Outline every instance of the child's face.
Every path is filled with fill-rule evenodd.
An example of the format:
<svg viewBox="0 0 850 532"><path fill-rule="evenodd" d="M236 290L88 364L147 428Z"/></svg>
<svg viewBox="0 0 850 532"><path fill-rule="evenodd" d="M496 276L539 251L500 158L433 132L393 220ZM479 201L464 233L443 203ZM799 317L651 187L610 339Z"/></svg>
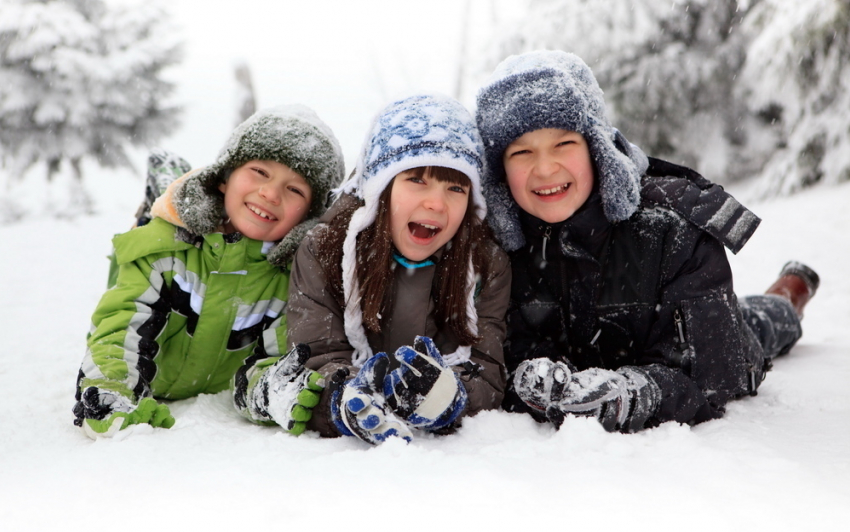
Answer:
<svg viewBox="0 0 850 532"><path fill-rule="evenodd" d="M413 261L425 260L453 238L465 216L469 198L470 188L449 182L439 181L426 172L422 177L417 177L415 171L406 171L395 176L390 197L390 227L393 243L398 251L406 258Z"/></svg>
<svg viewBox="0 0 850 532"><path fill-rule="evenodd" d="M230 225L245 236L259 241L277 241L283 238L292 228L303 220L311 205L312 190L303 177L285 165L275 161L263 160L252 160L235 169L227 181L218 187L224 194L225 210L230 219Z"/></svg>
<svg viewBox="0 0 850 532"><path fill-rule="evenodd" d="M569 219L584 203L592 192L594 176L588 145L583 136L576 132L558 129L541 129L526 133L508 146L503 156L503 161L510 190L514 199L521 208L530 214L548 223L556 223Z"/></svg>

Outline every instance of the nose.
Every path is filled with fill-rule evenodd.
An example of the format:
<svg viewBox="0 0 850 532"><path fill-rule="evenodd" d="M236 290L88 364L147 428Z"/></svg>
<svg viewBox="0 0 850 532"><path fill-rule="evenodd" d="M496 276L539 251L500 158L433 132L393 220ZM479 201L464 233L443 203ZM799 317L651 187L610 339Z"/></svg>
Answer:
<svg viewBox="0 0 850 532"><path fill-rule="evenodd" d="M423 202L424 207L435 212L443 212L446 208L446 199L444 191L436 189L429 192L426 196Z"/></svg>
<svg viewBox="0 0 850 532"><path fill-rule="evenodd" d="M276 185L268 185L261 186L259 190L259 195L264 199L270 203L274 205L280 204L281 200L281 192Z"/></svg>
<svg viewBox="0 0 850 532"><path fill-rule="evenodd" d="M559 169L558 161L553 157L547 154L540 154L537 158L535 162L534 170L536 174L543 177L547 177L556 173Z"/></svg>

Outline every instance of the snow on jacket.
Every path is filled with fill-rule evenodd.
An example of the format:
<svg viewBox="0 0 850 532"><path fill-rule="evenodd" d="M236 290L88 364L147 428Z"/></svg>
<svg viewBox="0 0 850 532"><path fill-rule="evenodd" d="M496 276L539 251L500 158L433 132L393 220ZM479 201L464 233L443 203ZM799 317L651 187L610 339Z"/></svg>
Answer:
<svg viewBox="0 0 850 532"><path fill-rule="evenodd" d="M352 375L357 371L352 362L353 347L349 344L344 327L343 310L327 286L326 278L317 257L317 232L320 226L307 236L297 251L292 270L291 300L287 310L290 344L303 343L309 345L313 355L306 366L328 376L342 366L349 367ZM511 274L507 255L493 243L488 279L483 280L475 302L478 315L478 332L482 340L472 347L471 364L453 366L468 391L469 402L464 415L471 416L482 410L498 408L503 399L506 383L503 347L505 336L505 314L509 303ZM390 309L382 319L382 334L367 333L370 346L376 353L382 351L392 355L399 346L412 344L416 334L432 337L441 353L455 352L458 344L452 333L439 327L435 319L435 303L432 297L433 276L437 267L431 266L410 269L397 264L384 308ZM326 390L307 427L325 436L339 436L331 420L329 406L330 392ZM326 222L331 219L336 208L332 207L322 220ZM335 206L352 198L344 195ZM391 356L391 370L399 363Z"/></svg>
<svg viewBox="0 0 850 532"><path fill-rule="evenodd" d="M755 229L759 221L730 196L689 169L650 158L650 168L644 177L639 210L624 222L610 222L606 217L598 190L569 220L551 225L524 213L520 217L527 245L511 254L513 282L505 360L512 371L522 360L540 357L567 361L580 370L592 367L612 369L627 365L643 366L660 386L663 396L659 411L649 425L671 420L695 423L722 416L727 400L756 390L765 372L761 346L743 321L732 285L732 275L721 240L736 252ZM507 410L527 411L511 390L504 405Z"/></svg>
<svg viewBox="0 0 850 532"><path fill-rule="evenodd" d="M88 339L88 348L80 373L77 391L93 386L116 391L136 402L141 398L181 399L204 393L216 393L228 388L232 378L247 356L256 350L278 355L278 346L287 345L284 310L288 296L289 274L269 263L266 254L271 244L243 237L237 233L226 235L219 233L198 236L156 217L149 224L113 238L119 270L116 285L104 294L93 315L93 328Z"/></svg>

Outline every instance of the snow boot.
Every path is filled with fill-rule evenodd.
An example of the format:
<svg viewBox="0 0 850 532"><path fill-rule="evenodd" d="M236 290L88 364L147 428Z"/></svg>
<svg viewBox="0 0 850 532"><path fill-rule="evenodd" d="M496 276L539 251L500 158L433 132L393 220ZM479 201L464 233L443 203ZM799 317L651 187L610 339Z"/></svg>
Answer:
<svg viewBox="0 0 850 532"><path fill-rule="evenodd" d="M819 286L819 276L815 271L800 262L790 261L784 265L778 278L766 292L766 294L777 295L790 301L798 317L803 318L803 310L807 303L815 294Z"/></svg>

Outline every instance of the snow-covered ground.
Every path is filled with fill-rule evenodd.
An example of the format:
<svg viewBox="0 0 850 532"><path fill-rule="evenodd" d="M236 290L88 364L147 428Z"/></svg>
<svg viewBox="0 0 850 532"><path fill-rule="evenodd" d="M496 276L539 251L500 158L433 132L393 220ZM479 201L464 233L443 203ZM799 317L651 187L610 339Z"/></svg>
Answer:
<svg viewBox="0 0 850 532"><path fill-rule="evenodd" d="M807 309L804 337L790 355L778 361L757 396L731 403L725 418L693 427L670 424L634 435L607 434L592 419L568 419L559 433L524 416L489 411L467 421L458 434L443 438L421 437L409 446L397 441L373 449L353 439L321 440L311 435L294 438L276 429L254 426L237 415L226 392L173 403L177 424L169 431L138 425L112 440L91 442L72 423L73 389L91 313L104 288L110 236L127 228L140 195L141 181L101 172L90 177L100 214L67 220L30 216L18 224L0 226L3 258L0 262L0 354L0 530L179 530L209 528L216 530L290 530L297 526L332 530L477 528L539 530L552 525L561 530L844 530L850 516L850 255L850 183L749 206L765 220L749 244L732 260L739 295L763 291L786 259L795 258L812 265L822 276L821 290Z"/></svg>

